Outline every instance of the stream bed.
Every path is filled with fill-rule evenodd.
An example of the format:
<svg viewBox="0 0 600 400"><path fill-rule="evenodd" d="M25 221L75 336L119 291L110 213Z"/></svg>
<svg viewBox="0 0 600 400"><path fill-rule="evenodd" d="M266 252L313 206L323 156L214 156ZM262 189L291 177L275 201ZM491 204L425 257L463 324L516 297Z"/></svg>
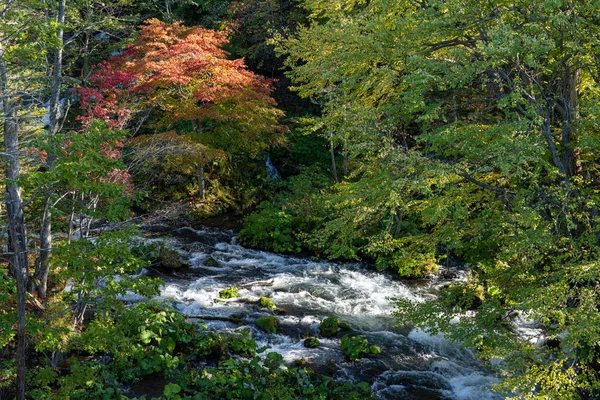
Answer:
<svg viewBox="0 0 600 400"><path fill-rule="evenodd" d="M197 230L188 227L174 230L155 229L149 241L164 241L192 263L189 269L160 277L166 281L160 297L172 302L176 309L191 320L206 323L209 329L220 330L251 329L259 347L267 346L284 356L286 362L291 364L302 358L314 369L338 379L369 383L378 398L427 400L431 399L482 400L503 399L500 395L490 392L489 386L497 381L473 356L471 351L450 343L441 336L432 336L420 330L395 326L393 298L406 298L422 300L429 296L436 281L401 281L388 274L377 272L360 263L340 264L307 258L293 257L248 249L238 245L233 231L205 229ZM319 322L329 315L334 315L352 327L348 333L367 336L369 343L381 347L382 353L353 362L347 361L341 351L339 338L320 338L319 333ZM281 325L277 334L266 333L255 327L256 318L273 314L253 303L262 295L270 297L281 311L278 316ZM216 302L220 290L234 286L239 287L239 298ZM319 349L304 348L304 339L309 336L318 337L321 343ZM242 324L217 320L201 320L205 316L241 318ZM203 264L210 256L218 262L218 266L210 267Z"/></svg>

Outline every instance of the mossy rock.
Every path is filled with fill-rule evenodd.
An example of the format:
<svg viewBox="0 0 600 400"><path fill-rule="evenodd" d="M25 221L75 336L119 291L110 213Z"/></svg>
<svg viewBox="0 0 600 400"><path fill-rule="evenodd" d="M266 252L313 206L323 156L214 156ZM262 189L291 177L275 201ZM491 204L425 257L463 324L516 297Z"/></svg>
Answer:
<svg viewBox="0 0 600 400"><path fill-rule="evenodd" d="M269 333L276 334L280 324L279 320L275 317L271 316L262 316L256 320L256 325L262 330Z"/></svg>
<svg viewBox="0 0 600 400"><path fill-rule="evenodd" d="M177 251L168 247L162 244L156 248L155 253L155 259L154 263L160 268L170 270L185 268L190 266L189 261L184 259Z"/></svg>
<svg viewBox="0 0 600 400"><path fill-rule="evenodd" d="M219 265L218 261L214 258L212 256L208 256L203 262L204 265L210 267L218 267Z"/></svg>
<svg viewBox="0 0 600 400"><path fill-rule="evenodd" d="M269 298L261 295L258 301L258 303L260 306L261 307L266 308L272 311L276 309L276 307L272 299Z"/></svg>
<svg viewBox="0 0 600 400"><path fill-rule="evenodd" d="M341 340L341 350L346 356L349 360L354 361L360 358L370 355L381 354L381 349L377 346L369 344L365 336L360 335L358 336L354 336L344 335Z"/></svg>
<svg viewBox="0 0 600 400"><path fill-rule="evenodd" d="M338 320L338 328L342 330L348 330L350 329L350 325L342 321Z"/></svg>
<svg viewBox="0 0 600 400"><path fill-rule="evenodd" d="M322 336L327 337L336 337L340 329L348 329L350 328L348 324L344 323L334 316L329 316L322 321L319 326L320 330Z"/></svg>
<svg viewBox="0 0 600 400"><path fill-rule="evenodd" d="M320 347L320 341L316 338L311 337L304 340L304 347L309 348L316 348Z"/></svg>
<svg viewBox="0 0 600 400"><path fill-rule="evenodd" d="M230 288L219 291L219 297L222 299L227 299L234 298L238 297L238 287L234 287L236 286Z"/></svg>

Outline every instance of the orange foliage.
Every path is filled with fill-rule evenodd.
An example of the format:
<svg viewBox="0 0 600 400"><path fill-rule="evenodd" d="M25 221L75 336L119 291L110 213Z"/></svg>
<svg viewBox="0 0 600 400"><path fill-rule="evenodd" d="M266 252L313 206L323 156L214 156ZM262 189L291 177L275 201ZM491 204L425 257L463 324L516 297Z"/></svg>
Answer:
<svg viewBox="0 0 600 400"><path fill-rule="evenodd" d="M99 65L97 71L90 79L93 87L81 89L82 101L86 114L81 118L84 124L95 118L103 118L110 126L119 128L126 125L136 111L153 107L163 111L159 125L167 126L174 121L202 121L208 119L223 122L238 122L243 127L237 129L242 141L251 141L259 137L270 145L281 142L283 129L278 121L282 114L271 97L272 81L253 73L247 69L242 60L229 60L227 52L221 48L227 41L225 34L198 27L185 27L178 23L168 24L153 18L145 22L136 41L128 46L123 53Z"/></svg>

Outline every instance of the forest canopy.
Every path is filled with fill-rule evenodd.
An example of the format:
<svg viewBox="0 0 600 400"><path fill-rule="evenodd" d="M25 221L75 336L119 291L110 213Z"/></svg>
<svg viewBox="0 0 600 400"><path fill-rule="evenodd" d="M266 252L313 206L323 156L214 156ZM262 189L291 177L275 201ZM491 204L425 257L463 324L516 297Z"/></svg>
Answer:
<svg viewBox="0 0 600 400"><path fill-rule="evenodd" d="M151 0L6 1L0 4L0 78L3 186L0 288L0 396L5 387L11 398L66 398L70 390L86 393L76 380L104 381L93 389L98 398L118 398L120 385L154 373L177 374L177 385L165 390L164 399L187 398L210 388L224 395L231 390L221 372L212 371L223 381L196 376L187 355L168 356L181 347L218 358L233 376L261 381L263 390L320 398L369 397L369 391L347 385L335 386L318 374L300 371L281 372L276 354L259 368L250 337L205 336L164 305L143 303L130 307L118 298L129 291L149 298L159 293L160 281L135 274L157 259L177 263L177 257L161 248L137 250L135 229L99 230L112 224L135 225L135 217L177 214L176 222L201 225L215 217L242 220L238 237L242 245L284 253L302 253L339 261L361 261L402 278L434 279L456 265L468 272L465 279L447 282L429 302L397 301L397 323L440 334L476 351L501 380L495 389L509 397L529 399L583 399L600 397L599 230L600 1L400 0L229 0L225 1ZM61 356L120 354L109 367L76 360L61 371ZM523 322L535 325L535 341L518 329ZM87 307L96 309L97 319L83 323ZM125 317L148 320L148 330L137 320L127 326ZM235 364L231 355L249 358ZM122 339L102 343L115 334Z"/></svg>

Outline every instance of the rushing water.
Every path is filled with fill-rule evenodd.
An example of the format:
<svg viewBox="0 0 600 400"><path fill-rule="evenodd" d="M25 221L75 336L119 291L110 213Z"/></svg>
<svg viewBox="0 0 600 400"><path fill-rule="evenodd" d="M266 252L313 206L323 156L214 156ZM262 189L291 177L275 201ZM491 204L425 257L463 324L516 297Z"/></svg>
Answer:
<svg viewBox="0 0 600 400"><path fill-rule="evenodd" d="M178 310L191 319L207 323L210 329L235 329L246 327L252 329L259 346L267 346L283 355L288 363L302 358L315 369L340 379L369 382L378 397L384 399L474 399L481 400L502 398L489 391L489 385L497 381L484 371L471 352L448 342L442 336L432 336L420 330L395 326L393 297L421 300L429 294L427 285L399 281L388 275L376 272L361 264L340 264L303 258L291 257L247 249L238 244L232 232L201 230L182 228L156 240L166 240L192 262L192 267L187 271L163 277L166 282L161 297L172 301ZM305 348L302 343L307 336L319 336L319 322L329 315L335 315L352 327L351 334L365 335L371 343L381 347L381 354L353 362L346 361L340 349L340 339L319 338L322 346L316 349ZM268 334L256 328L255 319L270 312L242 299L257 300L260 295L269 296L282 311L278 317L282 323L278 334ZM239 298L215 304L219 291L232 286L240 287ZM234 316L242 318L243 325L220 321L202 321L200 317L206 316L229 317ZM218 267L207 267L202 263L210 256L219 262Z"/></svg>

